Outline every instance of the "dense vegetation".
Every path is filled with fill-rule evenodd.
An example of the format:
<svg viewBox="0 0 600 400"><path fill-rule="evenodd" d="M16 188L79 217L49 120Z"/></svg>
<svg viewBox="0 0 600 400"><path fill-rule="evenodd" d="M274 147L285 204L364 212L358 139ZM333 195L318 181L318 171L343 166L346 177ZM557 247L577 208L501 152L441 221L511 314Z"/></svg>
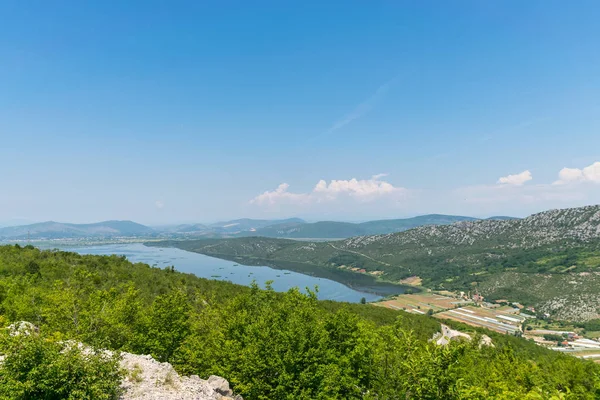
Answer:
<svg viewBox="0 0 600 400"><path fill-rule="evenodd" d="M113 360L100 357L83 357L77 350L61 352L68 340L75 340L97 349L104 348L152 355L159 360L171 362L179 372L204 376L215 374L227 377L236 391L248 399L570 399L593 399L600 394L600 372L597 365L544 349L518 338L493 335L495 347L479 347L478 341L454 343L447 347L439 347L427 341L440 326L434 319L365 305L317 301L314 293L303 294L297 290L281 293L202 279L167 268L161 269L142 264L131 264L123 257L87 256L57 251L41 251L32 247L4 246L0 248L0 312L4 326L23 319L39 326L39 334L10 335L4 330L0 351L6 358L0 370L1 398L94 398L98 390L112 398L119 378ZM93 378L81 379L91 373Z"/></svg>
<svg viewBox="0 0 600 400"><path fill-rule="evenodd" d="M112 400L119 394L119 385L122 374L118 367L118 356L88 349L83 349L71 342L58 342L49 340L33 332L15 334L11 335L4 331L0 338L0 344L4 357L0 371L0 399L35 399L56 400L60 399L79 400Z"/></svg>

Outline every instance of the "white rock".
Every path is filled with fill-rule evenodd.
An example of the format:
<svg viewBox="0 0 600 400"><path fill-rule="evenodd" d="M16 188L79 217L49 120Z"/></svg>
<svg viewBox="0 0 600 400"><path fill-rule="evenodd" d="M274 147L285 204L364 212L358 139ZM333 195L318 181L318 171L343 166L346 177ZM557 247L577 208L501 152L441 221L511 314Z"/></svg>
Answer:
<svg viewBox="0 0 600 400"><path fill-rule="evenodd" d="M196 375L185 377L180 376L169 363L162 363L155 360L150 355L137 355L129 353L122 353L121 367L127 372L121 386L124 392L120 400L223 400L234 397L229 385L223 377L212 376L207 380L202 380ZM242 400L240 396L234 398Z"/></svg>

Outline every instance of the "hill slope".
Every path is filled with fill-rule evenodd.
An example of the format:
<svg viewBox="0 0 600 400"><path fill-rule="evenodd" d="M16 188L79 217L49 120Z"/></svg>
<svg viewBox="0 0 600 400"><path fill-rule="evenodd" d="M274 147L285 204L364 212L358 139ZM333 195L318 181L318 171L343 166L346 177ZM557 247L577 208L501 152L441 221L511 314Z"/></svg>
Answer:
<svg viewBox="0 0 600 400"><path fill-rule="evenodd" d="M152 228L130 221L107 221L89 224L73 224L50 221L36 224L2 228L0 230L0 239L25 239L29 237L33 239L81 238L86 237L92 237L145 236L150 235L155 232Z"/></svg>

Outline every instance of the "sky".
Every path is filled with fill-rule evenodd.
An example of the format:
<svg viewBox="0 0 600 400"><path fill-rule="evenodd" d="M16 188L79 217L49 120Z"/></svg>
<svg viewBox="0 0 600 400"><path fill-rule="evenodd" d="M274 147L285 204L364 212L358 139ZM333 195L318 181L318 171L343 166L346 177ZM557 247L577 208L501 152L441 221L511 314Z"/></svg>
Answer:
<svg viewBox="0 0 600 400"><path fill-rule="evenodd" d="M302 217L311 220L333 219L355 221L439 213L479 216L505 215L522 216L548 209L600 204L600 1L519 1L270 1L42 1L0 0L0 221L37 221L90 222L122 218L148 224L207 222L244 217L259 218Z"/></svg>

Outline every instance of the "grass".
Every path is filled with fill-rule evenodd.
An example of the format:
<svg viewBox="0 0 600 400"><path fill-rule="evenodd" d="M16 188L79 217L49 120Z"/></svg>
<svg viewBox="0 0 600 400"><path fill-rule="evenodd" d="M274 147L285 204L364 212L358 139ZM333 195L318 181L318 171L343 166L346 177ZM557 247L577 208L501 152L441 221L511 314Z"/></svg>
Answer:
<svg viewBox="0 0 600 400"><path fill-rule="evenodd" d="M133 382L139 383L143 381L143 376L142 378L143 370L136 362L129 374L129 380Z"/></svg>

